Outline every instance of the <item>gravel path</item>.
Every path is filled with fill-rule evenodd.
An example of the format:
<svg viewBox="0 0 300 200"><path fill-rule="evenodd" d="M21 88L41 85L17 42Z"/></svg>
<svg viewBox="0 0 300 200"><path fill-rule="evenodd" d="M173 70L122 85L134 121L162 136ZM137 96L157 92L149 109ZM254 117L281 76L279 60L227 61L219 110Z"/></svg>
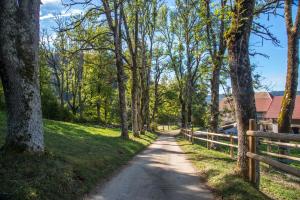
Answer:
<svg viewBox="0 0 300 200"><path fill-rule="evenodd" d="M194 168L176 142L174 137L170 135L162 135L151 145L143 152L135 157L130 163L108 182L88 196L87 200L209 200L214 198L212 194L199 179Z"/></svg>

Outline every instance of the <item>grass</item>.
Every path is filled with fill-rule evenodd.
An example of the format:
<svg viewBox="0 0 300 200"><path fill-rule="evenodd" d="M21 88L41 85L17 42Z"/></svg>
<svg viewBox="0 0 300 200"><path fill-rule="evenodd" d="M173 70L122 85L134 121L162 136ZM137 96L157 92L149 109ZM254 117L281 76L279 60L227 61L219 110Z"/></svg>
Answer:
<svg viewBox="0 0 300 200"><path fill-rule="evenodd" d="M207 148L199 144L191 144L180 136L177 139L180 146L187 154L190 159L198 170L202 178L206 181L208 186L215 192L219 199L240 199L245 200L276 199L289 199L291 200L300 199L300 183L299 179L289 177L283 174L270 169L265 165L261 165L261 182L260 191L257 190L241 178L235 174L234 170L236 161L231 159L229 155L225 153L207 149Z"/></svg>
<svg viewBox="0 0 300 200"><path fill-rule="evenodd" d="M44 120L45 139L46 147L46 153L42 155L22 154L23 155L16 154L0 155L0 199L20 199L24 200L35 199L79 199L94 187L100 181L110 176L116 169L125 164L135 155L156 139L156 135L151 133L147 133L139 138L133 138L130 133L130 140L126 140L119 138L120 130L116 129L107 129L89 125L82 125L48 120ZM5 123L5 114L0 112L0 146L4 143Z"/></svg>
<svg viewBox="0 0 300 200"><path fill-rule="evenodd" d="M290 148L289 154L290 156L299 157L300 155L300 149L296 148ZM221 145L217 145L219 151L229 154L230 154L230 147ZM292 161L288 164L291 166L300 169L300 162L298 161ZM230 138L226 138L218 137L217 140L224 143L230 144L229 139ZM259 151L263 151L267 151L267 144L261 144L263 143L259 144ZM271 149L271 151L270 152L274 153L278 153L278 148L279 147L270 145ZM200 141L199 143L206 147L207 143L207 142ZM237 150L238 149L234 148L234 155L237 155ZM237 145L237 141L235 139L234 144ZM202 136L202 137L206 139L206 136ZM276 159L276 157L271 157L274 159ZM261 152L262 156L264 154Z"/></svg>

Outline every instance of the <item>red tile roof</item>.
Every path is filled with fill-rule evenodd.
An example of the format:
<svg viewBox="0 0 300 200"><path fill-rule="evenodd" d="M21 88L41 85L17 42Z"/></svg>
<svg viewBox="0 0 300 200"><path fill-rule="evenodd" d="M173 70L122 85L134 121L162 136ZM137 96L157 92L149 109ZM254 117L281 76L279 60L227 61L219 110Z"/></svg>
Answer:
<svg viewBox="0 0 300 200"><path fill-rule="evenodd" d="M272 96L267 92L258 92L256 93L255 93L256 111L259 112L267 112L269 108L272 101ZM233 108L231 108L234 104L233 99L231 98L225 97L220 101L219 106L220 110L222 111L226 109L230 110Z"/></svg>
<svg viewBox="0 0 300 200"><path fill-rule="evenodd" d="M272 98L274 99L273 100L268 111L265 116L265 118L273 119L277 119L279 115L281 107L281 103L283 98L283 96L276 96ZM293 114L292 119L300 119L300 96L297 96L296 99L295 106Z"/></svg>
<svg viewBox="0 0 300 200"><path fill-rule="evenodd" d="M220 111L229 110L234 110L234 103L232 98L230 97L224 97L219 103L219 107Z"/></svg>
<svg viewBox="0 0 300 200"><path fill-rule="evenodd" d="M272 100L272 96L267 92L258 92L256 93L255 94L256 111L257 112L267 112L271 104Z"/></svg>

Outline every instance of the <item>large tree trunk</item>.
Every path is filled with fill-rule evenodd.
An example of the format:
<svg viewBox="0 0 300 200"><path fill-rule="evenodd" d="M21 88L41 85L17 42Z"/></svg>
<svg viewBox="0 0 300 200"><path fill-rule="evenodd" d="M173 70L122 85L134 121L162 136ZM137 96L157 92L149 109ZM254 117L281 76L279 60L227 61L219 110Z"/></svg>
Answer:
<svg viewBox="0 0 300 200"><path fill-rule="evenodd" d="M219 92L220 74L220 66L218 65L214 65L213 67L211 83L211 108L210 110L211 114L210 127L210 131L213 132L217 133L218 131L219 112Z"/></svg>
<svg viewBox="0 0 300 200"><path fill-rule="evenodd" d="M159 66L158 56L155 60L155 70L154 87L154 105L152 113L151 122L148 123L151 123L155 121L155 119L158 109L160 99L159 94L159 83L162 71Z"/></svg>
<svg viewBox="0 0 300 200"><path fill-rule="evenodd" d="M140 88L141 106L140 110L141 116L140 122L141 124L140 129L141 127L141 133L144 133L145 131L144 124L145 126L146 122L147 115L149 115L150 114L145 112L147 112L147 107L148 105L149 107L149 102L147 106L147 101L148 102L147 98L149 98L149 90L147 90L148 83L147 82L148 75L147 62L146 50L145 37L146 37L145 33L142 32L141 37L142 38L141 45L141 57L142 63L140 71Z"/></svg>
<svg viewBox="0 0 300 200"><path fill-rule="evenodd" d="M248 46L249 48L249 40L251 27L253 19L253 15L255 0L235 0L234 15L232 19L230 30L227 35L228 55L232 88L233 88L233 96L235 104L238 134L238 152L237 171L244 177L248 177L248 160L246 154L248 150L248 144L246 134L246 132L249 128L249 120L256 118L255 102L250 63Z"/></svg>
<svg viewBox="0 0 300 200"><path fill-rule="evenodd" d="M147 70L146 75L146 85L144 95L143 114L144 112L144 123L146 126L148 131L150 128L150 105L149 107L150 101L150 87L151 71L151 66L148 66L146 70ZM150 58L150 63L152 59L153 58Z"/></svg>
<svg viewBox="0 0 300 200"><path fill-rule="evenodd" d="M187 118L186 109L186 103L182 94L181 92L179 98L180 99L181 111L181 128L187 128L187 121L186 116Z"/></svg>
<svg viewBox="0 0 300 200"><path fill-rule="evenodd" d="M62 72L61 75L61 82L59 94L60 93L59 95L60 97L60 105L61 109L64 109L64 72Z"/></svg>
<svg viewBox="0 0 300 200"><path fill-rule="evenodd" d="M83 71L84 59L84 55L82 51L80 51L79 54L78 72L78 98L79 108L80 120L83 120L83 116L84 104L82 97L82 88L83 82L82 84L83 78Z"/></svg>
<svg viewBox="0 0 300 200"><path fill-rule="evenodd" d="M101 124L101 102L100 98L99 98L96 103L97 117L98 124Z"/></svg>
<svg viewBox="0 0 300 200"><path fill-rule="evenodd" d="M43 126L42 119L41 104L39 82L38 49L39 41L39 16L40 0L24 0L20 1L10 0L5 0L0 3L0 53L0 72L5 95L7 110L7 131L6 140L4 146L4 150L28 151L33 152L40 152L44 150Z"/></svg>
<svg viewBox="0 0 300 200"><path fill-rule="evenodd" d="M292 17L292 0L285 0L285 12L286 28L288 37L287 72L286 78L285 93L282 101L281 108L278 121L278 133L287 133L291 131L291 122L294 109L296 96L297 94L298 78L299 56L299 37L300 27L299 29L300 23L300 5L298 5L298 11L295 22L293 26Z"/></svg>
<svg viewBox="0 0 300 200"><path fill-rule="evenodd" d="M193 96L192 79L191 70L191 66L188 66L189 70L188 71L188 77L186 87L186 109L185 114L186 112L186 117L187 125L190 126L191 126L192 122L192 106ZM188 65L190 65L189 62Z"/></svg>
<svg viewBox="0 0 300 200"><path fill-rule="evenodd" d="M126 16L123 8L121 8L122 18L123 16L124 27L126 34L126 39L130 54L131 58L131 72L132 78L131 76L132 81L131 90L131 101L132 113L131 117L132 123L132 130L133 134L135 137L139 137L140 133L139 128L139 122L138 118L140 110L138 109L139 91L139 86L138 69L137 58L138 58L137 54L138 54L138 41L139 19L139 14L138 1L136 0L134 2L135 7L134 14L133 40L131 39L130 28L128 25Z"/></svg>
<svg viewBox="0 0 300 200"><path fill-rule="evenodd" d="M114 34L115 34L114 40L115 44L115 49L117 72L118 85L119 93L119 102L120 110L121 126L122 132L121 134L123 138L129 138L128 132L128 128L126 102L125 80L125 75L122 58L122 44L121 37L122 39L121 28L121 18L123 17L119 16L119 23L115 23L118 24L117 28ZM114 20L117 21L118 21L118 20ZM121 11L120 14L121 15Z"/></svg>
<svg viewBox="0 0 300 200"><path fill-rule="evenodd" d="M296 97L297 93L298 79L299 57L299 44L300 22L300 5L298 5L298 12L296 17L295 24L293 24L292 19L292 1L286 0L285 3L285 14L286 28L288 39L287 70L285 90L284 96L281 105L281 109L278 120L278 133L291 133L291 125L293 112L294 110ZM281 154L288 154L288 149L283 147L282 146L279 150ZM285 159L281 161L286 161Z"/></svg>
<svg viewBox="0 0 300 200"><path fill-rule="evenodd" d="M214 133L218 133L219 115L219 93L220 75L220 65L218 64L214 64L213 67L211 83L211 104L210 111L211 115L210 122L210 131ZM210 148L214 149L218 146L216 144L212 143L210 144ZM211 139L214 140L219 139L215 136L211 136Z"/></svg>
<svg viewBox="0 0 300 200"><path fill-rule="evenodd" d="M134 136L139 136L140 132L139 131L138 114L139 110L138 109L138 76L136 59L134 57L132 60L133 62L131 72L132 70L132 83L131 94L132 106L131 104L132 110L132 129Z"/></svg>
<svg viewBox="0 0 300 200"><path fill-rule="evenodd" d="M127 113L126 104L126 98L125 79L125 75L122 57L122 43L121 39L122 37L121 28L122 16L122 12L121 12L123 4L120 2L116 0L114 0L114 24L111 14L111 10L109 6L109 2L106 0L102 0L103 6L104 4L105 13L110 29L113 33L114 37L115 57L115 59L117 70L118 89L119 93L119 106L120 110L121 130L121 136L124 138L129 138L128 131Z"/></svg>

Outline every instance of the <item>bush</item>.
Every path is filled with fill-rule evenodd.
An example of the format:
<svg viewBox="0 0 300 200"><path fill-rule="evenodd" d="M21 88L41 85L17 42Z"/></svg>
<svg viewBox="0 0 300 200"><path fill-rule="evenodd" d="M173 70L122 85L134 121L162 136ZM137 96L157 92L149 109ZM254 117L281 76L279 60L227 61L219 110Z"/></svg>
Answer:
<svg viewBox="0 0 300 200"><path fill-rule="evenodd" d="M50 90L46 90L42 91L41 100L42 98L42 106L43 118L55 120L66 121L71 121L75 118L74 117L72 114L68 109L64 107L62 108L58 102L56 97L54 96L52 91Z"/></svg>
<svg viewBox="0 0 300 200"><path fill-rule="evenodd" d="M158 124L154 122L150 124L150 129L153 131L157 131L158 129Z"/></svg>

